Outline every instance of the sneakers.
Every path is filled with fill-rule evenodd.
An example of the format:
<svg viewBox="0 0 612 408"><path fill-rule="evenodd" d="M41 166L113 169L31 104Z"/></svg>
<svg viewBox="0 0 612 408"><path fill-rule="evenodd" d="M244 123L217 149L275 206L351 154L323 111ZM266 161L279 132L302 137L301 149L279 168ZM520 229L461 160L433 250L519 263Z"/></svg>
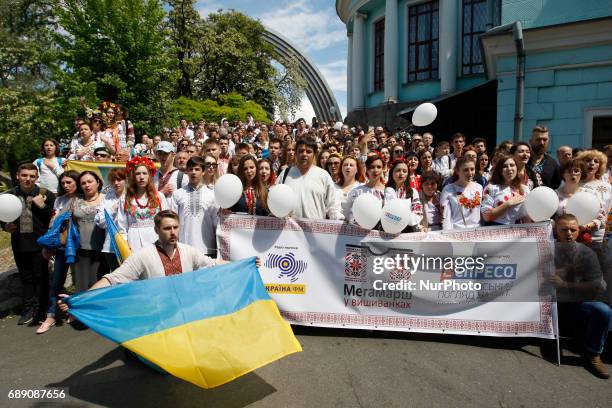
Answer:
<svg viewBox="0 0 612 408"><path fill-rule="evenodd" d="M594 356L585 356L585 368L593 374L598 377L604 379L609 379L610 375L605 365L602 361L600 355L596 355Z"/></svg>
<svg viewBox="0 0 612 408"><path fill-rule="evenodd" d="M18 325L26 325L31 323L34 319L35 309L31 307L25 307L18 321Z"/></svg>

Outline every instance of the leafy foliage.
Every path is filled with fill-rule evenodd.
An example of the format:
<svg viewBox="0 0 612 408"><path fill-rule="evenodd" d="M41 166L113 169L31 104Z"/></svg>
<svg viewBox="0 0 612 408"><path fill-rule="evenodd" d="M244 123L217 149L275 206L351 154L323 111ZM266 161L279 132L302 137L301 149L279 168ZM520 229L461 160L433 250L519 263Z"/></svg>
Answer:
<svg viewBox="0 0 612 408"><path fill-rule="evenodd" d="M53 44L50 32L55 27L53 12L54 1L19 0L0 0L0 143L3 147L0 151L0 161L8 166L13 173L21 159L29 159L36 155L41 138L45 136L53 136L53 130L57 128L55 112L57 108L53 93L50 88L51 78L44 50L52 48Z"/></svg>
<svg viewBox="0 0 612 408"><path fill-rule="evenodd" d="M248 112L253 114L256 121L267 122L268 120L266 111L258 104L252 101L248 101L241 95L237 93L232 93L221 96L221 104L213 100L199 101L181 97L176 100L173 107L177 116L190 120L195 121L205 118L209 121L215 121L219 123L223 117L231 121L238 120L244 120Z"/></svg>
<svg viewBox="0 0 612 408"><path fill-rule="evenodd" d="M176 62L164 23L165 13L159 0L64 0L63 6L56 11L62 31L54 35L59 46L58 63L55 70L58 93L65 98L85 96L90 104L95 106L100 100L118 101L129 108L131 119L136 127L151 132L162 126L165 115L171 104L171 93L177 79Z"/></svg>
<svg viewBox="0 0 612 408"><path fill-rule="evenodd" d="M74 134L73 119L84 114L80 99L84 97L88 106L96 106L102 99L117 102L129 109L129 117L138 132L154 133L164 126L174 126L179 116L194 120L244 119L247 112L252 112L257 120L267 121L277 105L283 115L290 115L299 105L305 84L298 71L297 58L276 56L272 46L263 40L264 27L261 23L233 10L214 13L203 19L194 8L195 0L165 0L166 7L158 0L0 0L0 145L0 163L14 170L19 162L37 156L42 138L51 137L66 141ZM278 61L284 68L277 68L274 61Z"/></svg>

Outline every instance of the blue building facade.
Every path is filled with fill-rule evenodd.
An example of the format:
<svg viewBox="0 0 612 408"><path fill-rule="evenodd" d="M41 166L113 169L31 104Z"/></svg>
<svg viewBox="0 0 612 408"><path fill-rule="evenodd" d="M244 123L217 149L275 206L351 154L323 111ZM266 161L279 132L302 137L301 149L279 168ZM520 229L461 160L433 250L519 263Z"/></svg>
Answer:
<svg viewBox="0 0 612 408"><path fill-rule="evenodd" d="M524 36L525 60L523 139L527 139L533 126L540 124L548 126L551 132L553 149L563 144L587 147L612 143L612 10L611 0L337 0L336 5L338 15L346 25L349 43L348 80L348 123L382 123L391 128L408 125L412 109L423 101L433 101L438 106L439 114L431 129L438 138L448 138L453 132L462 131L470 138L483 136L492 144L513 138L515 110L517 57L512 32L506 30L493 35L492 28L517 21L521 22Z"/></svg>

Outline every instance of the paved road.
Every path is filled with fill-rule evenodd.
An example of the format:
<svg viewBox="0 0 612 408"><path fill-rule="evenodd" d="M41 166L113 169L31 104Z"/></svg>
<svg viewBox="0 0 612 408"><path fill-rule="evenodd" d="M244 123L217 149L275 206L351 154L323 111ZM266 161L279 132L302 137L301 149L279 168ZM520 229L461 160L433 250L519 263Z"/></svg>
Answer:
<svg viewBox="0 0 612 408"><path fill-rule="evenodd" d="M77 331L69 326L56 327L42 336L36 336L32 327L17 326L15 316L0 320L0 375L3 392L12 387L22 389L58 386L69 387L69 399L62 401L62 406L159 407L325 407L452 407L456 406L509 407L609 407L612 400L612 382L595 378L578 365L578 358L568 350L564 351L564 365L558 368L554 363L554 342L529 339L504 339L307 328L295 328L304 351L269 365L217 389L203 390L170 376L161 375L126 357L120 348L90 331ZM15 402L0 398L0 406L19 406ZM47 406L30 401L30 406Z"/></svg>

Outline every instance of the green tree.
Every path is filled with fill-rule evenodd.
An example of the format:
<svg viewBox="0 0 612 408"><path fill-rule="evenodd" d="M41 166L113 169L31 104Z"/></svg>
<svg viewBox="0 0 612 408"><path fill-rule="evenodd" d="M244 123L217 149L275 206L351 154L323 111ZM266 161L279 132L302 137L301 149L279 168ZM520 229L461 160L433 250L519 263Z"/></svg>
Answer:
<svg viewBox="0 0 612 408"><path fill-rule="evenodd" d="M200 37L203 32L203 20L199 14L194 8L195 0L167 0L170 10L168 14L168 26L171 34L171 38L175 46L175 52L179 73L176 90L179 96L184 96L189 98L193 96L193 82L198 73L198 56L201 55Z"/></svg>
<svg viewBox="0 0 612 408"><path fill-rule="evenodd" d="M159 0L64 0L56 12L61 29L55 35L59 48L58 61L55 71L58 92L63 98L68 111L74 116L80 113L75 103L79 96L85 96L90 105L95 105L101 100L119 101L127 108L136 128L151 132L161 127L171 106L171 95L177 79L176 60L164 20L166 15Z"/></svg>
<svg viewBox="0 0 612 408"><path fill-rule="evenodd" d="M295 55L291 55L283 58L277 57L280 61L278 62L283 66L283 70L278 70L277 74L275 78L276 94L275 102L279 112L280 116L283 120L293 120L296 111L299 107L307 85L306 81L301 74L299 70L299 57Z"/></svg>
<svg viewBox="0 0 612 408"><path fill-rule="evenodd" d="M55 26L55 20L53 12L55 1L27 0L0 0L0 143L3 147L0 151L0 160L2 167L10 169L13 174L18 163L23 160L30 160L35 157L42 137L49 136L57 136L58 126L55 114L56 104L46 55L43 51L53 47L51 33Z"/></svg>

